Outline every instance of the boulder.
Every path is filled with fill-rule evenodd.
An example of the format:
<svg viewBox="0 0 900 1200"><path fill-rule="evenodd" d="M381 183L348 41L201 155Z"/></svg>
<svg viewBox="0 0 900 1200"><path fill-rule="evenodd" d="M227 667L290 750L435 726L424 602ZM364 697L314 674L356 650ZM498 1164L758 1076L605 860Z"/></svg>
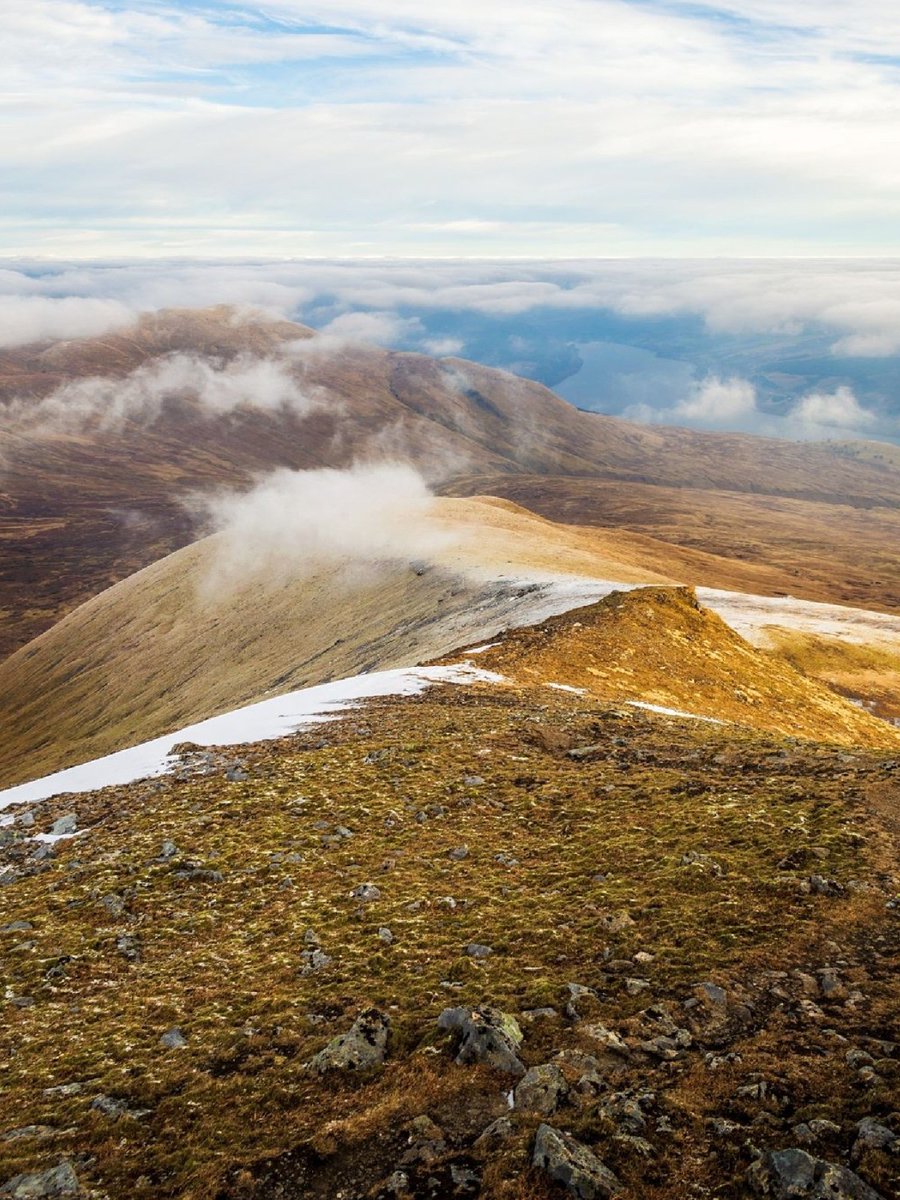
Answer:
<svg viewBox="0 0 900 1200"><path fill-rule="evenodd" d="M361 1014L347 1032L336 1037L314 1056L309 1065L310 1069L321 1074L332 1070L363 1071L382 1064L386 1056L390 1027L389 1017L376 1009L369 1009Z"/></svg>
<svg viewBox="0 0 900 1200"><path fill-rule="evenodd" d="M564 1075L557 1065L548 1063L530 1068L515 1088L514 1099L517 1108L547 1116L552 1115L568 1093L568 1085Z"/></svg>
<svg viewBox="0 0 900 1200"><path fill-rule="evenodd" d="M600 1160L593 1152L573 1138L545 1124L541 1124L536 1135L532 1162L534 1167L542 1171L553 1181L562 1184L571 1195L581 1200L604 1200L623 1191L621 1182Z"/></svg>
<svg viewBox="0 0 900 1200"><path fill-rule="evenodd" d="M40 1200L47 1198L81 1195L81 1191L78 1179L69 1161L62 1161L57 1166L41 1172L19 1174L0 1187L0 1196L9 1197L13 1200Z"/></svg>
<svg viewBox="0 0 900 1200"><path fill-rule="evenodd" d="M518 1056L517 1052L523 1040L523 1034L516 1020L511 1016L489 1006L476 1008L462 1007L444 1010L437 1021L440 1030L459 1034L459 1042L456 1060L458 1064L484 1063L500 1071L519 1076L525 1075L525 1068Z"/></svg>
<svg viewBox="0 0 900 1200"><path fill-rule="evenodd" d="M757 1194L779 1200L884 1200L879 1194L848 1168L818 1159L797 1147L783 1150L763 1153L748 1171L747 1178L752 1190Z"/></svg>

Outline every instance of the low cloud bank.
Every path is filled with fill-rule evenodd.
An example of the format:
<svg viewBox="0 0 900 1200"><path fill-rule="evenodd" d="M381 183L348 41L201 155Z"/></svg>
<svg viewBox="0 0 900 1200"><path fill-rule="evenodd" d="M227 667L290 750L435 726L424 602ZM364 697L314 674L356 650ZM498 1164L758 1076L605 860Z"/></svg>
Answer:
<svg viewBox="0 0 900 1200"><path fill-rule="evenodd" d="M862 405L849 387L841 386L830 392L811 392L804 396L785 413L779 414L763 410L759 405L756 389L751 381L739 378L722 379L713 376L698 382L686 397L673 406L656 408L645 404L633 405L621 414L628 419L647 424L679 425L717 431L730 430L796 440L811 440L851 435L864 436L879 422L879 416Z"/></svg>
<svg viewBox="0 0 900 1200"><path fill-rule="evenodd" d="M189 398L200 404L210 415L222 415L243 407L270 412L287 409L303 416L325 402L320 392L302 390L287 364L276 359L242 355L227 363L195 355L179 353L151 361L123 378L93 376L66 383L39 401L18 399L0 407L0 422L26 429L29 436L37 437L57 431L73 431L94 423L105 429L117 428L129 420L151 424L158 419L168 400Z"/></svg>
<svg viewBox="0 0 900 1200"><path fill-rule="evenodd" d="M215 546L215 560L205 588L211 593L263 574L270 582L311 574L326 565L345 564L357 569L395 561L426 560L454 543L455 538L429 515L434 497L421 474L409 465L393 463L358 464L348 469L278 470L259 480L250 490L195 497L192 508L218 536Z"/></svg>

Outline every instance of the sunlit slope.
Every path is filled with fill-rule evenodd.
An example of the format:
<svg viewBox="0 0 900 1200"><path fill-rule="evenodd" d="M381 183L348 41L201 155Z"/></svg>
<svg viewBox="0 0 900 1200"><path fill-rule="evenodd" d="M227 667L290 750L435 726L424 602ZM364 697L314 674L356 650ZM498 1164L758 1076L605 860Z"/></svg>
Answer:
<svg viewBox="0 0 900 1200"><path fill-rule="evenodd" d="M578 687L591 696L608 701L652 704L776 734L852 746L900 747L900 730L856 707L818 683L797 673L789 664L750 645L713 613L700 605L690 588L653 587L613 593L595 604L554 617L539 626L514 631L480 657L479 664L523 683Z"/></svg>
<svg viewBox="0 0 900 1200"><path fill-rule="evenodd" d="M173 554L94 598L0 665L0 782L9 785L99 756L266 696L367 671L412 665L491 638L507 627L535 622L590 601L621 585L699 581L712 586L733 580L731 563L624 532L561 527L500 500L436 500L427 519L436 540L431 557L366 563L284 564L277 573L222 574L223 538L216 535ZM680 659L668 665L675 677L666 686L685 688L662 699L654 682L636 678L633 698L690 707L693 684ZM829 698L866 741L888 729L879 723L856 722L857 710ZM763 600L732 595L713 602L738 609L742 623L752 619ZM747 591L767 585L764 571L740 567ZM808 736L831 736L817 720L801 729ZM583 682L580 666L574 662L561 682ZM671 631L660 621L660 646L651 646L656 661ZM624 645L600 641L615 662ZM777 624L779 613L762 607L765 626ZM752 707L740 706L733 719L754 715ZM750 661L738 655L738 672ZM800 680L790 671L791 687Z"/></svg>
<svg viewBox="0 0 900 1200"><path fill-rule="evenodd" d="M484 501L436 501L433 522L439 551L429 560L329 564L313 568L301 561L271 577L257 571L245 579L218 576L223 539L217 535L180 550L94 598L0 665L0 724L5 732L0 749L2 780L9 785L161 734L179 726L256 699L270 691L280 692L369 670L411 665L496 633L508 624L536 619L591 598L577 583L557 586L551 600L534 581L559 579L560 573L625 583L657 582L669 577L640 564L642 547L615 535L562 529L507 504Z"/></svg>

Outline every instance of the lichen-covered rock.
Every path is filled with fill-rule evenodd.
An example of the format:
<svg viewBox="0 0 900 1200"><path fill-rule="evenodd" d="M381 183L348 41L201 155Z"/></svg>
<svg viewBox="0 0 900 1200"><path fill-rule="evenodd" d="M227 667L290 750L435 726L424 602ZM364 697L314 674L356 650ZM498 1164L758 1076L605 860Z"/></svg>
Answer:
<svg viewBox="0 0 900 1200"><path fill-rule="evenodd" d="M557 1065L547 1063L532 1067L526 1073L515 1088L514 1097L516 1107L545 1116L553 1115L568 1092L568 1085L564 1075Z"/></svg>
<svg viewBox="0 0 900 1200"><path fill-rule="evenodd" d="M563 1133L543 1123L538 1129L533 1152L533 1166L542 1171L552 1180L561 1184L579 1200L604 1200L622 1191L622 1184L612 1171L607 1168L593 1152L570 1136Z"/></svg>
<svg viewBox="0 0 900 1200"><path fill-rule="evenodd" d="M370 1009L360 1015L347 1032L336 1037L314 1056L309 1065L310 1069L318 1073L324 1073L332 1070L363 1071L382 1064L386 1056L390 1027L389 1017L375 1009Z"/></svg>
<svg viewBox="0 0 900 1200"><path fill-rule="evenodd" d="M442 1031L458 1033L460 1038L456 1059L457 1064L485 1063L498 1070L515 1075L523 1075L526 1069L516 1053L523 1040L523 1034L516 1020L511 1016L489 1006L476 1008L462 1007L444 1010L438 1020L438 1026Z"/></svg>
<svg viewBox="0 0 900 1200"><path fill-rule="evenodd" d="M0 1196L9 1197L13 1200L41 1200L48 1198L80 1195L81 1191L78 1179L69 1161L62 1161L56 1166L42 1172L20 1174L6 1182L0 1189Z"/></svg>
<svg viewBox="0 0 900 1200"><path fill-rule="evenodd" d="M763 1153L748 1171L747 1177L751 1187L757 1194L777 1200L884 1200L879 1194L848 1168L819 1159L798 1148Z"/></svg>

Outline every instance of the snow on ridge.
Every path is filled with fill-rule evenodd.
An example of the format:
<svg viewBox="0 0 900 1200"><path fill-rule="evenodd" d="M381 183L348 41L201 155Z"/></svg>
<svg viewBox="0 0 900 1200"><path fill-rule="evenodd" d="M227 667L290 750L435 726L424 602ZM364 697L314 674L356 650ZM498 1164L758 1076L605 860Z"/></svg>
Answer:
<svg viewBox="0 0 900 1200"><path fill-rule="evenodd" d="M722 725L727 723L722 720L703 715L695 714L647 702L637 701L626 701L629 706L658 714Z"/></svg>
<svg viewBox="0 0 900 1200"><path fill-rule="evenodd" d="M229 746L276 739L304 728L334 719L364 699L396 695L417 695L434 683L462 684L504 682L504 677L466 662L452 665L401 668L360 675L276 696L174 731L166 735L0 792L0 810L15 803L33 803L59 794L87 792L110 786L119 786L162 775L175 767L169 755L173 746L183 741L205 746Z"/></svg>

